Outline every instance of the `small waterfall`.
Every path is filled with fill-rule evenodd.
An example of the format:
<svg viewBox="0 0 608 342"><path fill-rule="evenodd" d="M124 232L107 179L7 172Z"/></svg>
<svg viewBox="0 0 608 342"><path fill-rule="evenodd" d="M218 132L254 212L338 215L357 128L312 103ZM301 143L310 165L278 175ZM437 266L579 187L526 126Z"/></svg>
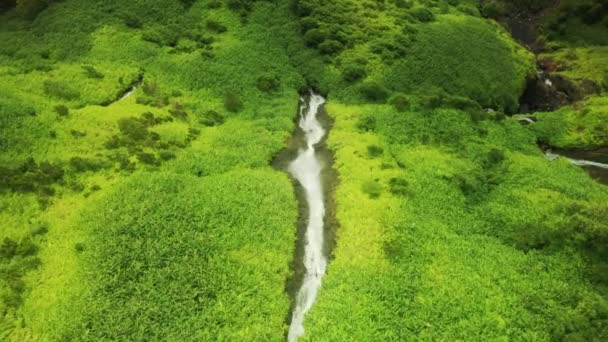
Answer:
<svg viewBox="0 0 608 342"><path fill-rule="evenodd" d="M595 167L603 169L608 169L608 164L601 163L592 161L577 159L570 158L564 157L568 160L573 164L578 166L582 166ZM551 152L553 151L549 149L545 151L545 155L548 160L552 161L562 157L561 155Z"/></svg>
<svg viewBox="0 0 608 342"><path fill-rule="evenodd" d="M288 172L300 183L304 190L308 207L308 219L305 234L305 243L303 260L305 271L301 286L296 295L288 336L288 342L295 342L304 332L303 322L306 314L311 308L315 300L327 267L327 258L324 252L324 227L325 205L321 175L324 165L318 157L315 145L321 142L326 132L317 118L320 107L326 102L325 98L312 92L306 105L306 100L301 99L299 128L305 133L306 147L298 151L297 158L290 163Z"/></svg>

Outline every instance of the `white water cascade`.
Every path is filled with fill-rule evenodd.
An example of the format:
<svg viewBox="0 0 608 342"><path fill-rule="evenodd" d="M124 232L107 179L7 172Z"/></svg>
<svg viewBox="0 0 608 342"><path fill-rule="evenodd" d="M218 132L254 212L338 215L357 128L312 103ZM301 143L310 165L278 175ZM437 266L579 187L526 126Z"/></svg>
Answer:
<svg viewBox="0 0 608 342"><path fill-rule="evenodd" d="M318 110L326 101L323 97L312 92L306 106L303 98L300 110L300 117L299 126L304 133L307 147L299 151L296 159L289 164L289 171L305 190L309 213L305 236L305 246L303 262L305 267L305 274L300 288L296 296L291 323L288 335L288 342L295 342L304 332L303 321L306 314L311 308L315 300L327 267L327 259L323 252L324 238L324 222L325 208L321 177L322 164L316 154L315 145L321 142L326 133L317 118Z"/></svg>
<svg viewBox="0 0 608 342"><path fill-rule="evenodd" d="M602 163L585 160L574 159L565 157L563 157L569 160L572 164L579 166L588 166L600 168L604 169L608 169L608 164L604 164ZM554 153L550 150L546 150L545 153L546 158L551 161L558 159L559 158L563 156Z"/></svg>

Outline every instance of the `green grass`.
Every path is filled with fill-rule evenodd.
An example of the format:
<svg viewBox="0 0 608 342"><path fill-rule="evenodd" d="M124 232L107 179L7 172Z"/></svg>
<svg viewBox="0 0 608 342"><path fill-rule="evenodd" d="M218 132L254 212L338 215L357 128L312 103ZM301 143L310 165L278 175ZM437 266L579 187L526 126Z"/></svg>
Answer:
<svg viewBox="0 0 608 342"><path fill-rule="evenodd" d="M409 93L416 92L424 93L426 88L440 88L451 94L465 96L475 100L482 106L505 110L509 112L516 112L519 98L525 86L525 79L532 71L532 56L507 38L505 33L499 28L478 18L450 15L439 17L437 22L421 26L409 53L393 67L385 70L386 83L395 90Z"/></svg>
<svg viewBox="0 0 608 342"><path fill-rule="evenodd" d="M66 309L72 319L66 322L67 331L47 327L50 339L70 339L95 341L101 339L157 340L262 339L280 339L285 331L284 321L289 305L289 299L284 291L284 284L290 272L288 265L293 253L295 230L295 200L286 177L269 170L250 171L238 170L220 175L200 178L163 173L141 174L118 186L85 214L77 226L87 237L82 242L83 281L87 290Z"/></svg>
<svg viewBox="0 0 608 342"><path fill-rule="evenodd" d="M346 106L332 102L327 110L336 119L328 142L336 155L336 166L341 176L337 191L338 243L317 301L305 323L305 339L315 341L350 339L359 340L546 340L566 338L600 339L607 332L604 319L606 303L597 287L593 259L587 259L587 245L561 241L547 229L563 229L559 223L572 215L559 209L577 202L584 206L607 202L606 187L596 184L574 165L547 162L536 147L533 136L517 123L510 120L500 123L485 120L474 125L466 114L454 110L442 117L446 109L423 113L399 113L385 106ZM374 179L383 189L379 196L369 197L360 185ZM372 113L378 119L372 131L361 131L359 122ZM369 144L380 146L386 151L381 159L369 159L366 152ZM535 233L546 236L545 244L535 244Z"/></svg>
<svg viewBox="0 0 608 342"><path fill-rule="evenodd" d="M529 128L534 131L540 140L553 146L563 148L569 148L592 149L608 145L608 130L606 126L608 103L607 97L593 97L580 103L570 106L562 108L554 112L536 113L536 117L539 121Z"/></svg>
<svg viewBox="0 0 608 342"><path fill-rule="evenodd" d="M336 190L337 243L321 293L305 323L307 340L551 340L601 340L606 336L605 259L607 191L572 164L545 160L535 144L537 137L560 146L596 146L604 144L603 97L558 112L538 114L539 122L528 129L501 114L515 110L533 59L496 24L480 18L473 1L277 1L159 1L64 1L54 2L29 20L13 9L0 14L0 220L0 341L106 340L284 340L290 304L285 288L296 238L297 203L288 176L268 166L293 132L299 91L311 87L329 95L329 113L336 119L329 138L340 180ZM570 60L565 49L554 54L568 65L565 75L602 82L603 47L580 47ZM142 82L130 97L116 102L140 78Z"/></svg>
<svg viewBox="0 0 608 342"><path fill-rule="evenodd" d="M271 4L262 4L250 12L245 26L238 15L224 7L211 9L208 1L199 1L186 10L177 0L151 6L143 2L98 4L93 2L67 1L53 4L32 22L22 21L12 12L4 13L0 31L3 42L0 57L1 163L20 177L39 177L39 169L20 175L20 167L31 156L38 166L47 161L63 170L62 178L20 194L2 188L2 214L6 227L0 231L0 239L10 238L16 241L31 239L38 223L48 226L48 234L33 239L39 247L40 268L19 270L19 278L26 286L17 292L22 300L10 307L1 302L0 336L4 340L55 340L65 337L94 340L127 332L133 337L225 339L260 337L279 339L285 332L284 320L290 305L284 290L295 241L295 202L287 176L268 168L273 156L281 150L293 127L292 119L296 111L297 91L305 82L284 52L285 45L293 45L297 32L284 29L290 19L275 16ZM200 255L182 270L184 286L203 286L197 308L190 305L196 293L187 289L173 297L161 298L177 284L169 281L159 284L160 269L149 274L153 283L124 282L125 299L150 304L138 319L131 319L135 311L109 310L118 314L111 320L105 320L108 308L124 303L109 293L96 292L97 285L110 291L113 271L112 263L103 272L99 264L109 256L124 258L134 250L126 244L110 253L110 235L93 227L111 228L96 213L103 213L106 205L125 209L124 216L107 219L120 224L137 207L123 207L123 200L147 207L149 193L132 191L139 186L152 190L156 184L182 184L182 194L159 194L158 202L172 206L176 196L182 200L181 226L162 226L172 216L171 206L156 217L148 217L159 233L174 228L175 243L157 242L172 251L181 240L183 253ZM222 220L221 239L197 247L192 236L201 233L209 238ZM141 331L142 327L153 326L154 305L166 307L164 322L154 330ZM244 105L236 114L224 108L224 98L233 93ZM129 98L106 105L117 98L140 76L145 80ZM260 245L248 245L258 213L265 223L259 226ZM260 91L257 86L263 77L274 77L272 92ZM222 119L213 126L202 120L209 111L217 112ZM225 26L228 31L209 30L205 23L211 18ZM1 298L12 296L10 284L0 283ZM198 204L184 200L196 188L200 188ZM86 323L92 321L101 323L87 335ZM97 303L95 312L82 300L84 296ZM264 214L257 205L266 199L270 202ZM210 209L214 202L217 209L202 218L202 210ZM156 294L154 298L137 297L141 291ZM95 283L86 278L98 270ZM155 254L156 246L139 252ZM228 249L230 238L234 244L247 243ZM275 31L291 33L279 38ZM280 10L287 13L287 3ZM64 105L68 111L55 109ZM49 187L55 192L46 196Z"/></svg>

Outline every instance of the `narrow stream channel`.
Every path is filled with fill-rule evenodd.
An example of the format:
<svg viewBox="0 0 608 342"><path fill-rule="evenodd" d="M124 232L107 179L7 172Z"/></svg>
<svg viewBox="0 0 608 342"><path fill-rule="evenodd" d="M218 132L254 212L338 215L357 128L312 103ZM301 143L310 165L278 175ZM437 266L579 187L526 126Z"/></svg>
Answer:
<svg viewBox="0 0 608 342"><path fill-rule="evenodd" d="M545 156L547 159L552 161L561 158L565 158L573 164L582 167L593 178L599 182L608 185L608 155L602 153L598 153L581 151L553 150L549 148L544 150Z"/></svg>
<svg viewBox="0 0 608 342"><path fill-rule="evenodd" d="M300 205L300 216L298 240L293 262L294 276L287 285L287 290L292 296L293 300L290 317L287 319L290 324L287 341L294 342L304 333L304 317L313 306L324 275L326 271L331 241L331 215L326 215L326 206L331 206L329 191L335 177L331 168L331 164L333 157L324 142L330 123L322 108L327 99L311 91L310 95L301 97L299 112L298 129L290 141L287 148L275 161L275 167L288 172L294 181Z"/></svg>

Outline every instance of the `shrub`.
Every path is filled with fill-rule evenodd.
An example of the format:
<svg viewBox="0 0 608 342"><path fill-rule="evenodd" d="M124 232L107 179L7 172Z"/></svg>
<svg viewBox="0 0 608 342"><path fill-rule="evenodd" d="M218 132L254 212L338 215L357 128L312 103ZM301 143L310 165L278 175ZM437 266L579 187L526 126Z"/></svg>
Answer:
<svg viewBox="0 0 608 342"><path fill-rule="evenodd" d="M481 13L484 17L496 19L501 17L505 15L506 11L504 7L502 4L496 1L485 2L481 9Z"/></svg>
<svg viewBox="0 0 608 342"><path fill-rule="evenodd" d="M402 112L407 111L410 107L410 103L407 97L408 96L406 96L402 94L399 94L391 98L389 102L397 111Z"/></svg>
<svg viewBox="0 0 608 342"><path fill-rule="evenodd" d="M80 131L72 129L73 130L70 130L71 135L76 138L83 137L84 137L88 134L84 131Z"/></svg>
<svg viewBox="0 0 608 342"><path fill-rule="evenodd" d="M487 165L490 167L494 166L501 163L505 158L504 151L494 148L488 153L487 158Z"/></svg>
<svg viewBox="0 0 608 342"><path fill-rule="evenodd" d="M137 29L142 27L143 25L141 21L137 16L133 15L129 15L123 19L124 24L128 27L133 29Z"/></svg>
<svg viewBox="0 0 608 342"><path fill-rule="evenodd" d="M396 7L405 9L409 9L413 6L412 1L408 0L395 0L394 2Z"/></svg>
<svg viewBox="0 0 608 342"><path fill-rule="evenodd" d="M81 67L84 69L85 74L88 78L97 79L103 79L105 76L94 67L92 66L86 65Z"/></svg>
<svg viewBox="0 0 608 342"><path fill-rule="evenodd" d="M54 111L60 116L65 116L69 115L69 109L67 106L63 105L57 105L54 107Z"/></svg>
<svg viewBox="0 0 608 342"><path fill-rule="evenodd" d="M141 141L147 138L149 133L145 124L142 120L134 117L128 118L123 118L118 121L118 126L121 133L129 139L133 141Z"/></svg>
<svg viewBox="0 0 608 342"><path fill-rule="evenodd" d="M369 181L365 181L362 185L362 191L367 194L370 198L374 199L380 197L380 196L382 192L382 187L377 181L371 180L367 180Z"/></svg>
<svg viewBox="0 0 608 342"><path fill-rule="evenodd" d="M366 72L365 66L358 64L352 63L354 64L348 64L344 66L342 74L343 79L348 82L354 82L365 77L367 73Z"/></svg>
<svg viewBox="0 0 608 342"><path fill-rule="evenodd" d="M319 26L319 24L315 18L311 17L305 17L300 20L300 24L301 26L302 32L306 32L313 29L317 29Z"/></svg>
<svg viewBox="0 0 608 342"><path fill-rule="evenodd" d="M412 10L411 14L415 18L419 21L424 23L426 22L430 22L435 20L435 16L434 15L429 9L422 7Z"/></svg>
<svg viewBox="0 0 608 342"><path fill-rule="evenodd" d="M389 191L393 194L400 196L404 196L408 194L408 186L409 184L407 180L403 178L391 178L389 182Z"/></svg>
<svg viewBox="0 0 608 342"><path fill-rule="evenodd" d="M16 254L17 247L18 247L17 243L13 240L9 238L5 237L1 246L0 247L0 259L5 259L9 260L13 258Z"/></svg>
<svg viewBox="0 0 608 342"><path fill-rule="evenodd" d="M326 40L319 44L318 47L319 51L323 54L329 55L333 55L339 53L344 47L342 43L338 41L334 40Z"/></svg>
<svg viewBox="0 0 608 342"><path fill-rule="evenodd" d="M362 116L358 121L356 126L359 131L366 132L370 132L375 130L376 128L376 119L374 116L370 115L365 115L367 116Z"/></svg>
<svg viewBox="0 0 608 342"><path fill-rule="evenodd" d="M307 46L314 47L316 47L324 41L325 41L326 37L327 37L327 33L321 29L319 29L315 28L307 31L304 36L304 40Z"/></svg>
<svg viewBox="0 0 608 342"><path fill-rule="evenodd" d="M174 153L166 151L161 151L159 154L160 159L164 161L170 160L176 158L176 156Z"/></svg>
<svg viewBox="0 0 608 342"><path fill-rule="evenodd" d="M462 4L457 6L458 10L463 13L473 16L479 17L481 15L479 9L476 7L466 4Z"/></svg>
<svg viewBox="0 0 608 342"><path fill-rule="evenodd" d="M175 102L172 109L169 110L169 113L174 117L179 120L185 121L188 117L188 113L185 110L184 105L179 102Z"/></svg>
<svg viewBox="0 0 608 342"><path fill-rule="evenodd" d="M384 86L379 83L375 81L368 81L360 85L359 90L362 96L367 100L374 102L385 102L389 94L388 90Z"/></svg>
<svg viewBox="0 0 608 342"><path fill-rule="evenodd" d="M201 114L199 120L198 120L200 124L207 126L218 126L224 123L225 120L223 116L219 113L215 111L211 110L210 110Z"/></svg>
<svg viewBox="0 0 608 342"><path fill-rule="evenodd" d="M218 9L222 7L222 1L218 0L212 0L208 2L207 7L211 9Z"/></svg>
<svg viewBox="0 0 608 342"><path fill-rule="evenodd" d="M231 112L240 112L243 108L243 104L240 98L237 94L231 93L229 93L225 95L224 100L224 105L225 109Z"/></svg>
<svg viewBox="0 0 608 342"><path fill-rule="evenodd" d="M144 81L144 82L142 86L142 90L144 94L149 96L153 96L160 92L158 84L155 82L148 81Z"/></svg>
<svg viewBox="0 0 608 342"><path fill-rule="evenodd" d="M160 164L154 155L154 154L144 152L140 152L138 153L137 154L137 159L141 162L145 164L152 165L158 165Z"/></svg>
<svg viewBox="0 0 608 342"><path fill-rule="evenodd" d="M279 79L275 76L267 75L263 75L258 78L256 83L256 87L261 91L269 93L270 92L275 91L279 88L280 84L280 83Z"/></svg>
<svg viewBox="0 0 608 342"><path fill-rule="evenodd" d="M210 19L206 21L206 28L216 33L223 33L227 31L227 28L222 24L214 20Z"/></svg>
<svg viewBox="0 0 608 342"><path fill-rule="evenodd" d="M111 167L111 164L103 160L99 160L89 159L78 157L74 157L70 159L69 163L72 169L76 172L97 171L101 169Z"/></svg>
<svg viewBox="0 0 608 342"><path fill-rule="evenodd" d="M371 158L375 158L382 155L384 151L383 148L380 147L375 145L369 145L367 148L367 152L369 157Z"/></svg>
<svg viewBox="0 0 608 342"><path fill-rule="evenodd" d="M76 100L80 97L80 93L63 82L50 80L46 80L43 84L43 89L46 94L53 97L59 98L70 101Z"/></svg>

